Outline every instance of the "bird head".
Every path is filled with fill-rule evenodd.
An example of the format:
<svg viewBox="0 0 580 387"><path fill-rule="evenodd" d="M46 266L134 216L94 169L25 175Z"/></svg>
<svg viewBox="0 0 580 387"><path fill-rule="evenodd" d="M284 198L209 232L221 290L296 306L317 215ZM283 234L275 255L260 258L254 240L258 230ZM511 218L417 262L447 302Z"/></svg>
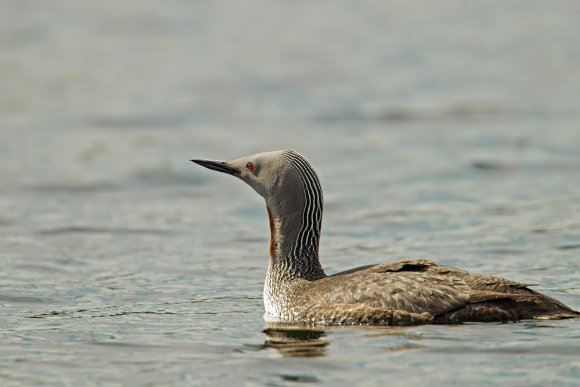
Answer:
<svg viewBox="0 0 580 387"><path fill-rule="evenodd" d="M261 153L243 157L234 160L228 161L198 160L190 160L195 163L212 170L228 174L237 177L249 185L260 195L266 199L268 199L276 193L287 179L288 173L288 169L280 155L285 151L275 151L273 152Z"/></svg>

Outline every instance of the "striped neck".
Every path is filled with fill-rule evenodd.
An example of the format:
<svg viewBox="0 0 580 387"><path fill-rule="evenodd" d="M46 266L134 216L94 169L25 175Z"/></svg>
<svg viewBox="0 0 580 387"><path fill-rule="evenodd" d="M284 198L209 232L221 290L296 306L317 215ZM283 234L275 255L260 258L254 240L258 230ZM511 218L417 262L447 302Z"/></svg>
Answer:
<svg viewBox="0 0 580 387"><path fill-rule="evenodd" d="M270 269L271 274L288 279L302 278L309 280L316 280L326 276L320 264L318 256L323 207L323 201L322 190L316 173L305 159L294 151L286 151L280 156L288 169L286 180L281 182L281 189L275 196L266 198L271 230L271 241L270 252L271 256Z"/></svg>

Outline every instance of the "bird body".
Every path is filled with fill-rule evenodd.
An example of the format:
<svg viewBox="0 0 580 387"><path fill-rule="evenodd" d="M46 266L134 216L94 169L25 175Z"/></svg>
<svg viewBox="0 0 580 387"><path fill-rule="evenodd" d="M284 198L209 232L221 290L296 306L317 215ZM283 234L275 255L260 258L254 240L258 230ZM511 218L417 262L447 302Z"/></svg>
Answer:
<svg viewBox="0 0 580 387"><path fill-rule="evenodd" d="M264 288L265 319L270 322L284 322L332 325L405 325L472 322L515 321L523 319L555 319L580 317L579 313L552 298L529 289L527 285L493 276L474 274L461 269L424 259L418 259L364 266L328 276L320 264L318 254L323 208L322 190L316 173L304 157L291 149L254 155L227 162L192 160L198 164L213 170L233 175L245 181L265 199L271 232L269 265Z"/></svg>

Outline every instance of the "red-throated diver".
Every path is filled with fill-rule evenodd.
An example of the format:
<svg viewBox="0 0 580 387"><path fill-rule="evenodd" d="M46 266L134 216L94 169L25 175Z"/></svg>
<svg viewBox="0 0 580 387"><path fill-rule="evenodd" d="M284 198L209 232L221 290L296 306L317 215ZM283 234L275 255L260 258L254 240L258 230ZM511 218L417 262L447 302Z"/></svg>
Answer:
<svg viewBox="0 0 580 387"><path fill-rule="evenodd" d="M230 161L191 160L201 166L238 177L265 198L271 228L270 261L264 288L265 320L272 322L287 322L334 325L401 325L472 322L517 321L521 319L556 319L580 317L579 313L552 298L529 289L527 285L494 276L474 274L454 267L423 259L409 260L365 266L327 276L320 265L318 254L323 206L322 190L316 173L304 157L290 149L253 155Z"/></svg>

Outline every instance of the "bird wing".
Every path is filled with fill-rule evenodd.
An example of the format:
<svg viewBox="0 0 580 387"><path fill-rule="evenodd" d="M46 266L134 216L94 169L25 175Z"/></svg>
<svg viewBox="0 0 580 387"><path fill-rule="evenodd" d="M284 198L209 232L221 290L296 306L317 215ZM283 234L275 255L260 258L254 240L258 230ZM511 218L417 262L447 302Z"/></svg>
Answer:
<svg viewBox="0 0 580 387"><path fill-rule="evenodd" d="M526 289L526 295L530 291L522 284L497 277L476 275L452 266L441 264L425 259L415 259L362 267L333 275L319 281L316 287L316 298L320 299L320 304L331 305L354 305L387 310L397 310L412 313L422 313L427 312L433 316L458 310L468 304L508 298L515 299L523 296L521 290Z"/></svg>
<svg viewBox="0 0 580 387"><path fill-rule="evenodd" d="M534 284L522 283L495 276L475 274L449 265L439 263L425 259L417 259L413 260L407 260L381 264L373 266L375 271L394 271L398 272L403 271L418 271L456 277L463 279L472 290L478 290L486 292L506 293L510 294L535 293L526 288Z"/></svg>
<svg viewBox="0 0 580 387"><path fill-rule="evenodd" d="M540 312L570 316L575 313L557 301L527 288L524 284L493 276L473 274L461 269L424 259L416 259L361 267L333 275L314 282L311 288L305 288L302 294L302 305L309 305L301 318L313 322L321 321L325 323L353 324L407 325L433 322L454 323L464 321L505 321L516 320L524 316L534 316Z"/></svg>
<svg viewBox="0 0 580 387"><path fill-rule="evenodd" d="M419 271L443 275L447 275L457 277L463 279L468 286L473 290L478 290L486 292L491 292L511 294L537 294L527 287L535 284L522 283L491 275L475 274L452 266L439 263L426 259L417 259L415 260L410 260L379 264L374 266L375 270L390 271Z"/></svg>
<svg viewBox="0 0 580 387"><path fill-rule="evenodd" d="M434 273L415 271L383 271L380 264L371 268L347 274L325 278L319 281L316 287L316 297L321 304L329 305L338 304L355 305L388 310L400 310L413 313L419 313L428 312L432 315L443 313L458 309L469 302L471 297L471 289L462 279L451 276L446 276Z"/></svg>

